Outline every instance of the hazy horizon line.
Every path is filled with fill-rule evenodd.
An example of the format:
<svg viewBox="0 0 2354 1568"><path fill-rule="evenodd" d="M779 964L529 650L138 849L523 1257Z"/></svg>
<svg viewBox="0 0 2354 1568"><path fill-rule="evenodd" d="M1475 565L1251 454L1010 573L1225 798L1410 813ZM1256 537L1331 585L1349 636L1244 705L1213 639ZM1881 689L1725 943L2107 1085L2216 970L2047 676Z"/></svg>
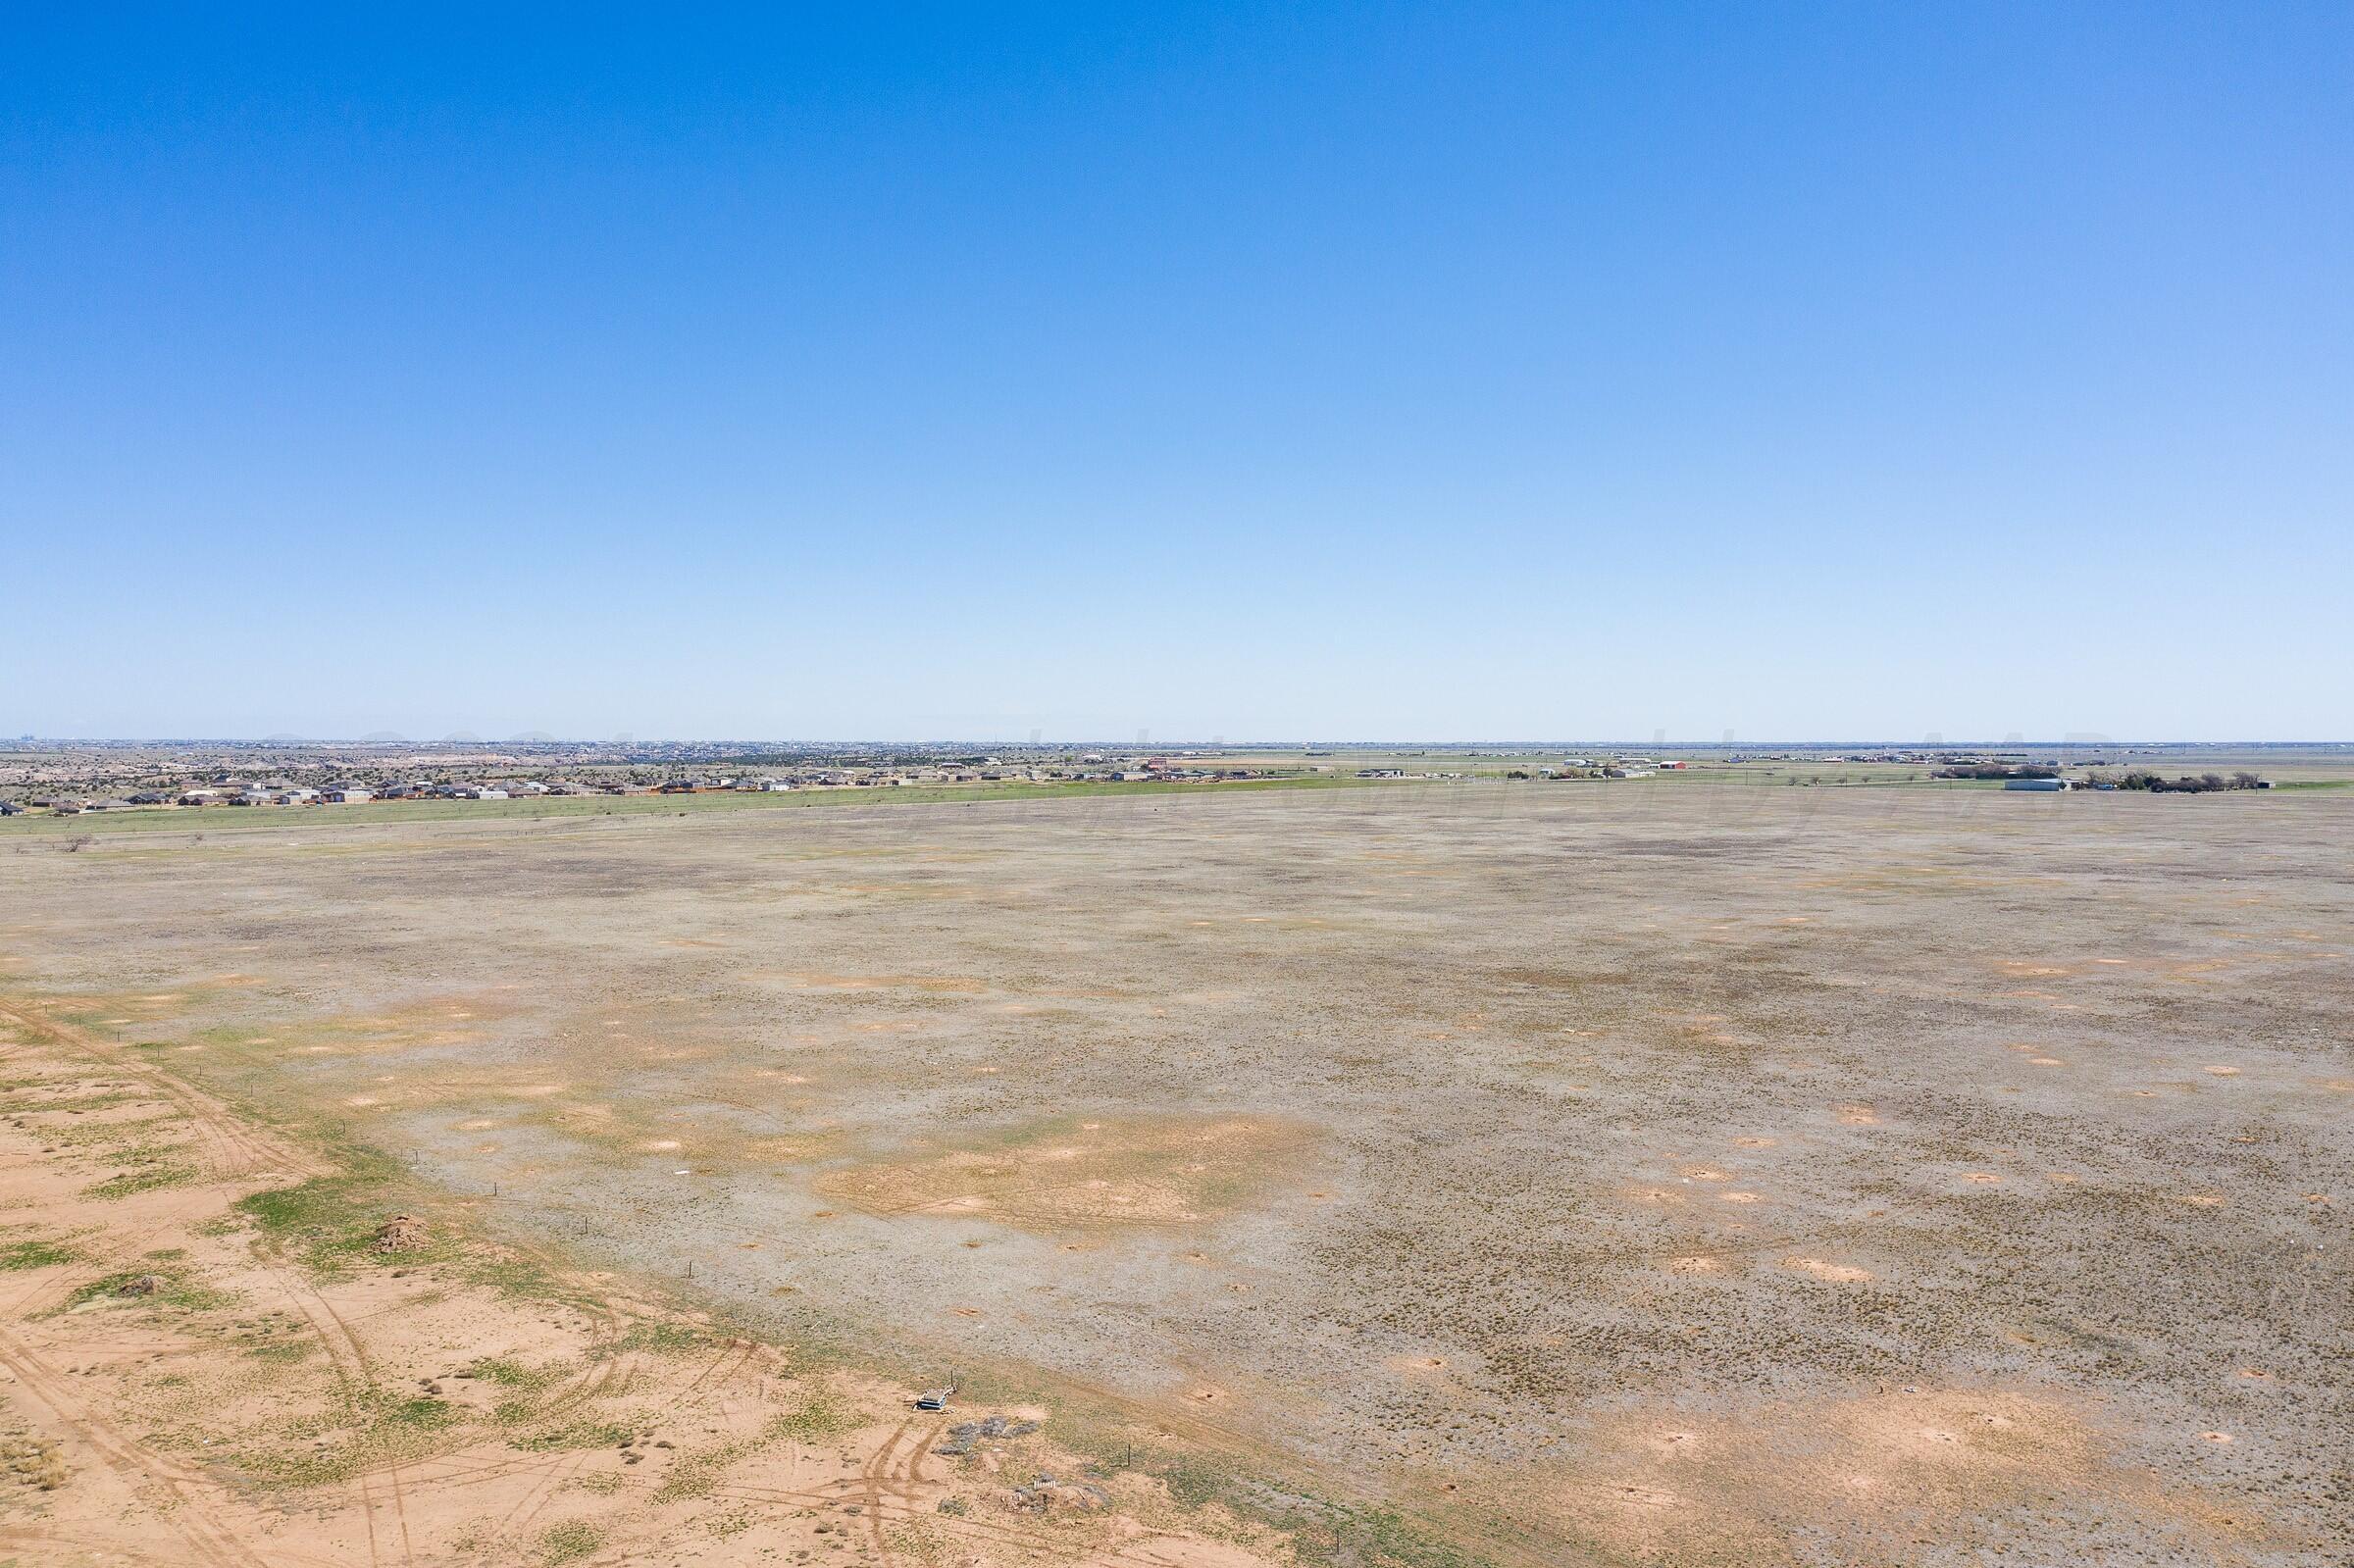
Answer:
<svg viewBox="0 0 2354 1568"><path fill-rule="evenodd" d="M1263 750L1433 748L1451 750L1489 748L1520 750L1662 748L1683 750L1859 747L1923 750L2003 747L2182 747L2260 746L2354 747L2354 738L2271 738L2120 737L2107 735L1933 737L1850 736L1681 739L1664 737L1494 738L1448 740L1418 738L1113 738L1109 737L956 738L663 736L562 737L543 734L498 738L467 734L421 738L401 736L193 735L40 735L25 733L0 741L0 745L231 746L267 749L324 748L578 747L699 745L767 748L815 747L891 747L923 749Z"/></svg>

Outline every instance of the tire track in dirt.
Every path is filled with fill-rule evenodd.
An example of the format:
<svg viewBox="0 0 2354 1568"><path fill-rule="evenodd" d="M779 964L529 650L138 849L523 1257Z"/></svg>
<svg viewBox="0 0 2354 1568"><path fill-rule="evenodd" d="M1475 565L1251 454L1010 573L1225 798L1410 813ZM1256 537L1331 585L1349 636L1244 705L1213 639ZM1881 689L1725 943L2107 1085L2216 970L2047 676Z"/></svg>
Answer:
<svg viewBox="0 0 2354 1568"><path fill-rule="evenodd" d="M276 1167L297 1176L325 1175L329 1167L277 1135L252 1131L220 1099L83 1029L52 1020L34 1004L21 998L0 999L0 1015L36 1037L99 1061L129 1078L146 1084L177 1106L215 1143L225 1162L213 1174L227 1180L254 1174L262 1168Z"/></svg>
<svg viewBox="0 0 2354 1568"><path fill-rule="evenodd" d="M79 1391L6 1326L0 1326L0 1363L34 1399L136 1494L145 1492L161 1492L166 1504L159 1511L165 1522L183 1537L199 1561L213 1568L267 1568L266 1564L213 1514L203 1495L208 1487L201 1476L157 1454L91 1409Z"/></svg>
<svg viewBox="0 0 2354 1568"><path fill-rule="evenodd" d="M883 1503L885 1485L891 1477L892 1459L898 1445L914 1423L911 1419L902 1422L860 1469L859 1486L872 1547L882 1561L888 1563L895 1559L884 1537Z"/></svg>
<svg viewBox="0 0 2354 1568"><path fill-rule="evenodd" d="M207 1175L216 1182L232 1182L265 1173L304 1178L329 1174L333 1168L273 1135L252 1132L224 1102L87 1031L50 1019L35 1005L22 999L0 999L0 1015L37 1040L95 1061L142 1086L180 1115L203 1146ZM334 1306L295 1270L265 1257L259 1260L317 1338L349 1396L361 1399L375 1389L376 1377L364 1342ZM370 1562L382 1566L389 1543L404 1565L416 1560L406 1508L404 1463L395 1461L355 1473L367 1532ZM570 1408L607 1389L626 1369L613 1358L584 1373L544 1408L553 1413ZM607 1299L591 1295L576 1303L600 1325L599 1345L612 1344L619 1317ZM379 1509L389 1504L397 1539L390 1543L380 1541ZM537 1249L517 1248L548 1262Z"/></svg>
<svg viewBox="0 0 2354 1568"><path fill-rule="evenodd" d="M699 1391L716 1376L720 1386L729 1381L756 1355L758 1347L753 1340L733 1338L700 1373L674 1396L682 1399Z"/></svg>
<svg viewBox="0 0 2354 1568"><path fill-rule="evenodd" d="M585 1450L547 1462L538 1479L484 1537L474 1556L481 1561L495 1547L529 1531L559 1492L563 1483L570 1481L588 1462L588 1452Z"/></svg>
<svg viewBox="0 0 2354 1568"><path fill-rule="evenodd" d="M335 1169L270 1135L249 1132L226 1103L81 1029L52 1020L26 1000L0 997L0 1018L23 1032L26 1046L120 1076L180 1124L214 1188L265 1174L300 1178L328 1174ZM79 1391L13 1338L0 1344L0 1358L28 1390L42 1392L61 1424L114 1468L165 1494L195 1560L210 1568L259 1568L259 1559L193 1502L191 1489L210 1485L186 1468L147 1455L134 1440L106 1426L75 1396ZM311 1331L348 1402L360 1403L379 1392L379 1375L366 1341L348 1319L295 1264L257 1251L255 1261ZM616 1352L624 1319L612 1296L576 1288L570 1302L592 1325L588 1355L593 1359L540 1405L540 1416L559 1416L633 1380L639 1358ZM368 1559L377 1568L417 1561L406 1506L412 1461L394 1460L358 1470L351 1479L362 1510ZM587 1452L554 1458L518 1454L484 1465L446 1464L435 1479L444 1485L473 1486L521 1472L537 1472L534 1482L490 1539L498 1544L535 1521L565 1481L589 1460ZM735 1376L759 1350L755 1340L731 1340L695 1378L694 1389ZM67 1290L62 1278L37 1282L16 1295L13 1312ZM157 1234L209 1200L201 1195L174 1208L141 1230L141 1237ZM540 1248L520 1243L509 1250L553 1270L564 1266ZM378 1515L389 1508L391 1530Z"/></svg>
<svg viewBox="0 0 2354 1568"><path fill-rule="evenodd" d="M528 1532L567 1481L573 1478L589 1461L590 1449L553 1460L530 1459L494 1460L460 1471L444 1471L434 1476L435 1482L473 1485L529 1471L537 1473L537 1479L484 1537L473 1555L479 1561L496 1547ZM723 1387L756 1357L761 1347L756 1340L731 1339L686 1387L669 1396L674 1403L682 1403L690 1395L708 1387L715 1391ZM592 1397L613 1376L622 1357L607 1362L595 1385L587 1389L578 1398ZM607 1325L619 1322L606 1306Z"/></svg>
<svg viewBox="0 0 2354 1568"><path fill-rule="evenodd" d="M262 1560L214 1512L206 1497L211 1484L195 1470L162 1456L95 1410L83 1391L9 1325L0 1322L0 1361L26 1394L48 1410L53 1419L133 1493L151 1502L160 1497L162 1521L182 1537L196 1560L215 1568L262 1568ZM104 1056L81 1032L56 1026L17 1005L0 1003L0 1015L46 1044L74 1053ZM66 1294L65 1275L28 1287L11 1301L7 1316L14 1318L44 1299ZM192 1197L150 1224L137 1239L149 1239L203 1201ZM179 1103L169 1093L161 1095L169 1103Z"/></svg>
<svg viewBox="0 0 2354 1568"><path fill-rule="evenodd" d="M323 1175L329 1168L275 1137L251 1134L223 1102L82 1030L53 1021L22 1001L0 1001L0 1016L46 1043L97 1061L149 1088L163 1102L176 1109L203 1145L208 1177L217 1184L236 1182L273 1166L290 1176ZM260 1259L327 1351L338 1379L353 1394L364 1394L372 1385L364 1348L324 1297L281 1264ZM372 1565L382 1563L373 1492L364 1473L358 1479ZM396 1471L391 1484L404 1562L413 1561ZM150 1235L172 1223L169 1216L145 1234Z"/></svg>
<svg viewBox="0 0 2354 1568"><path fill-rule="evenodd" d="M16 1295L0 1305L0 1316L22 1318L56 1305L69 1292L67 1273L60 1268L51 1278L34 1277ZM184 1221L187 1216L204 1205L204 1195L199 1194L179 1203L130 1238L128 1242L110 1249L115 1255L115 1261L124 1261L146 1250L145 1243Z"/></svg>
<svg viewBox="0 0 2354 1568"><path fill-rule="evenodd" d="M306 1321L325 1351L348 1404L360 1405L375 1389L367 1354L334 1310L315 1289L282 1264L265 1258L264 1265L295 1310ZM378 1505L369 1471L362 1469L352 1478L360 1498L371 1565L383 1564L377 1518ZM407 1527L396 1481L391 1492L402 1543L403 1562L413 1560L407 1548Z"/></svg>
<svg viewBox="0 0 2354 1568"><path fill-rule="evenodd" d="M445 1468L433 1477L436 1482L475 1486L524 1473L535 1477L520 1499L485 1534L471 1555L481 1561L495 1546L532 1525L558 1492L587 1462L588 1452L550 1458L513 1454L501 1439L499 1456L463 1469ZM616 1350L622 1337L621 1314L610 1295L586 1290L573 1297L573 1304L593 1320L594 1330L587 1354L596 1362L537 1408L536 1419L565 1414L635 1377L636 1356ZM551 1268L558 1262L541 1249L519 1244L514 1250ZM437 1462L452 1467L472 1449L461 1448Z"/></svg>
<svg viewBox="0 0 2354 1568"><path fill-rule="evenodd" d="M944 1419L919 1441L910 1453L903 1478L911 1486L923 1485L926 1479L922 1473L922 1462L947 1430L948 1422Z"/></svg>

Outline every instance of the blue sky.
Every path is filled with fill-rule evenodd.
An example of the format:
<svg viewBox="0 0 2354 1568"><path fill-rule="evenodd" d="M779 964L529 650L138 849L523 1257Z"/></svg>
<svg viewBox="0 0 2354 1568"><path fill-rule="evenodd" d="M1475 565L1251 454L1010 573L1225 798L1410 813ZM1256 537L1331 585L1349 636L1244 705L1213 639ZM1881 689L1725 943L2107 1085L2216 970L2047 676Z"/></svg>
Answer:
<svg viewBox="0 0 2354 1568"><path fill-rule="evenodd" d="M0 732L70 735L442 733L768 737L1616 737L2114 736L2341 739L2354 715L2354 12L2340 5L1674 5L766 7L682 19L615 8L46 8L17 12L0 55Z"/></svg>

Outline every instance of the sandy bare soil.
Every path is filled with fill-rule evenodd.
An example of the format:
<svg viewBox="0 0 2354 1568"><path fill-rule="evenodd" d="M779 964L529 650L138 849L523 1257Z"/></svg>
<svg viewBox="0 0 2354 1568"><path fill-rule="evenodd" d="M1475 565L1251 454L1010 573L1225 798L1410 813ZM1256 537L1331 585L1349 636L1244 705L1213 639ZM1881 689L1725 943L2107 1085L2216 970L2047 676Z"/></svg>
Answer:
<svg viewBox="0 0 2354 1568"><path fill-rule="evenodd" d="M0 1389L7 1396L0 1560L25 1563L394 1564L457 1562L1064 1561L1137 1568L1255 1568L1279 1543L1216 1509L1182 1510L1145 1477L1094 1471L1053 1446L1048 1410L912 1412L911 1392L636 1296L605 1271L566 1271L543 1251L486 1239L468 1202L416 1190L359 1158L340 1164L246 1121L160 1066L18 1002L0 1009L9 1100L0 1144L10 1240L0 1258ZM1005 1428L959 1443L956 1426L995 1415Z"/></svg>
<svg viewBox="0 0 2354 1568"><path fill-rule="evenodd" d="M2351 1535L2347 1174L2354 1166L2354 810L2332 795L2172 797L1465 784L1221 799L1169 797L533 822L361 823L0 842L0 988L17 1011L17 1075L90 1074L80 1118L15 1097L1 1245L70 1241L77 1256L7 1273L7 1331L102 1411L153 1507L174 1485L223 1498L220 1528L264 1561L362 1561L378 1471L303 1460L315 1438L393 1454L413 1510L412 1451L542 1499L470 1496L410 1542L413 1560L618 1560L648 1539L721 1562L803 1549L952 1560L1199 1550L1353 1562L2317 1562ZM480 1357L533 1369L532 1398L572 1397L627 1345L635 1382L577 1394L597 1420L720 1445L802 1508L822 1486L884 1485L845 1546L774 1501L734 1536L663 1513L676 1449L531 1447L540 1430L459 1372ZM418 1266L281 1236L232 1200L355 1168L435 1209L456 1257ZM20 1370L10 1414L27 1443L59 1438L72 1480L0 1492L21 1553L117 1473ZM975 1406L1046 1416L1037 1456L938 1456L894 1398L954 1370ZM421 1436L345 1438L328 1389L422 1387L485 1407ZM80 1298L89 1282L179 1248L194 1297ZM1104 1507L1056 1506L1033 1539L1022 1465L1077 1480L1092 1460ZM303 1290L401 1340L360 1375ZM201 1103L224 1132L58 1140ZM617 1302L682 1301L698 1348L673 1354ZM161 1382L186 1357L240 1371L233 1396ZM176 1086L164 1105L95 1086L136 1067ZM848 1426L804 1443L789 1420L821 1395ZM316 1350L226 1348L240 1317ZM255 1371L313 1382L279 1399Z"/></svg>

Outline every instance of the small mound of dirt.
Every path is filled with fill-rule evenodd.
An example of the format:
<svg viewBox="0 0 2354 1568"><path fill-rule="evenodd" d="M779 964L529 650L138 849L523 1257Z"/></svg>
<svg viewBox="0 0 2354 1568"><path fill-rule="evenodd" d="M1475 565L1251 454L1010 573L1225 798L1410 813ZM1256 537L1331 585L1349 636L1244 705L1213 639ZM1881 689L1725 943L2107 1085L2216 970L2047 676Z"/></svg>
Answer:
<svg viewBox="0 0 2354 1568"><path fill-rule="evenodd" d="M430 1230L423 1221L411 1215L396 1214L378 1227L374 1234L374 1245L379 1252L395 1253L420 1249L430 1240Z"/></svg>
<svg viewBox="0 0 2354 1568"><path fill-rule="evenodd" d="M152 1295L161 1289L163 1282L160 1277L152 1274L142 1274L127 1280L117 1288L116 1293L121 1296L132 1297Z"/></svg>

